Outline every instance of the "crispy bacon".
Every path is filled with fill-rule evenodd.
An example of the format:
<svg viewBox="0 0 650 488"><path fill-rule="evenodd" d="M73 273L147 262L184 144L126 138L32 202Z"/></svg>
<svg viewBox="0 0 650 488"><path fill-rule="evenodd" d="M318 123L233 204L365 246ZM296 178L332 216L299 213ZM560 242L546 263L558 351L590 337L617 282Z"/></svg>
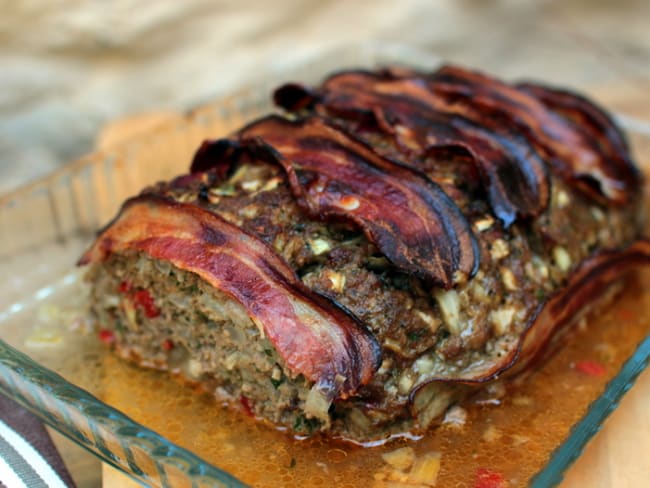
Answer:
<svg viewBox="0 0 650 488"><path fill-rule="evenodd" d="M291 187L300 204L314 216L343 218L355 222L390 261L403 270L425 280L449 288L454 284L454 273L460 271L467 277L474 274L478 265L478 247L469 225L458 207L439 187L424 175L410 168L380 156L370 147L318 117L293 122L277 116L270 116L247 126L239 134L244 144L267 147L267 152L287 173Z"/></svg>
<svg viewBox="0 0 650 488"><path fill-rule="evenodd" d="M626 204L638 186L638 172L631 161L626 141L608 116L591 101L567 91L553 89L534 84L509 85L487 75L455 66L444 66L428 77L432 81L431 88L436 94L454 96L454 104L483 111L487 123L491 114L499 114L503 120L514 125L526 135L553 166L556 171L594 197L604 198L614 204Z"/></svg>
<svg viewBox="0 0 650 488"><path fill-rule="evenodd" d="M225 165L221 165L215 166L215 161L222 160L227 160L231 158L239 151L239 147L236 141L229 139L221 139L214 141L204 141L194 155L190 168L190 174L193 175L211 170L210 173L214 173L218 182L224 179L229 168Z"/></svg>
<svg viewBox="0 0 650 488"><path fill-rule="evenodd" d="M395 139L406 155L408 164L418 166L417 158L441 150L448 152L451 147L466 152L474 160L486 188L489 200L496 215L508 227L517 216L530 217L538 215L548 204L549 188L546 166L526 139L477 112L456 110L454 104L430 91L427 80L421 77L395 77L409 75L408 70L373 73L358 71L340 73L326 80L319 92L302 89L294 84L280 88L275 95L276 102L283 103L286 109L314 106L322 112L363 121L373 120L378 128Z"/></svg>
<svg viewBox="0 0 650 488"><path fill-rule="evenodd" d="M641 174L631 158L628 144L624 136L605 111L599 107L593 102L579 95L561 89L546 87L539 84L524 83L517 85L519 89L533 96L539 100L551 111L559 115L575 132L580 134L589 145L594 153L599 154L599 167L603 174L596 173L595 179L600 186L601 191L612 201L623 204L634 198L640 189Z"/></svg>
<svg viewBox="0 0 650 488"><path fill-rule="evenodd" d="M355 393L360 385L368 383L379 365L381 352L375 337L363 326L337 306L307 289L286 263L261 241L212 213L192 204L179 203L160 197L145 195L127 201L118 216L102 233L81 259L80 264L103 261L113 253L134 250L143 252L154 258L168 261L179 268L195 273L207 282L242 305L261 332L273 345L294 374L301 374L315 383L328 399L345 398Z"/></svg>
<svg viewBox="0 0 650 488"><path fill-rule="evenodd" d="M358 122L360 126L372 120L379 129L395 138L405 152L416 151L420 156L441 146L455 146L469 153L479 167L491 203L497 216L508 226L516 216L536 216L547 205L549 192L544 160L561 177L592 198L621 206L635 199L640 190L640 174L632 162L626 140L603 110L588 100L572 93L535 84L510 85L486 75L447 64L429 75L406 69L386 69L375 72L359 71L342 72L327 79L319 89L309 89L297 84L288 84L276 90L275 102L289 111L312 109Z"/></svg>

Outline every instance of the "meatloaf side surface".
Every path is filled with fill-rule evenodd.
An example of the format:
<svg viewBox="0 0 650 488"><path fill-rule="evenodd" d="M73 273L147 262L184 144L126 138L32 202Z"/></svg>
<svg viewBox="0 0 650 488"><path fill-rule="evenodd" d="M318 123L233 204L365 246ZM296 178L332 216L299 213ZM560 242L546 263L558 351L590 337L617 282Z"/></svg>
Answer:
<svg viewBox="0 0 650 488"><path fill-rule="evenodd" d="M91 266L87 276L92 286L92 308L103 334L110 334L115 353L140 365L179 373L230 405L300 436L319 431L361 442L425 430L465 395L527 367L586 301L631 265L648 259L647 244L640 239L641 183L622 135L601 109L577 95L532 84L508 85L487 76L454 67L444 67L430 74L392 68L375 72L350 71L334 75L317 88L291 84L276 91L276 101L290 113L256 120L228 139L206 142L198 151L189 174L148 188L126 204L80 261Z"/></svg>

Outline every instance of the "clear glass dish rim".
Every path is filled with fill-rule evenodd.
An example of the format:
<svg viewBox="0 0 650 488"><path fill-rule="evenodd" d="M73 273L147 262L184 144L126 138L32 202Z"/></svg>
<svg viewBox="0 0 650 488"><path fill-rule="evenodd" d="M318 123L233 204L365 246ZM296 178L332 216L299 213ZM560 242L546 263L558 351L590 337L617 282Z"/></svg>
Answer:
<svg viewBox="0 0 650 488"><path fill-rule="evenodd" d="M178 446L63 378L59 374L40 364L0 339L0 392L9 396L36 414L46 423L99 458L142 483L150 482L139 469L129 470L119 464L110 450L98 448L98 443L92 444L77 430L72 422L68 424L51 415L40 399L37 390L45 390L64 408L76 409L134 445L138 445L146 451L157 464L161 478L164 483L166 466L173 466L183 472L195 483L217 482L224 486L242 487L247 486L230 474L210 464L191 452ZM573 426L569 435L552 453L549 462L530 480L530 486L542 488L559 484L565 472L580 455L585 446L601 427L606 418L614 411L622 397L631 387L638 376L647 366L650 359L650 336L644 339L611 380L578 423ZM56 178L94 163L97 152L69 163L50 174L0 196L0 206L11 205L13 201ZM387 48L393 55L408 52L404 63L422 64L422 60L439 62L438 58L411 48L397 44L386 43L355 46L361 50L369 50L376 54ZM650 123L620 114L613 115L628 132L650 137ZM259 91L261 86L255 85L209 102L211 106L245 97L254 90ZM10 378L11 374L20 376L32 391L23 391ZM200 107L185 114L189 119Z"/></svg>

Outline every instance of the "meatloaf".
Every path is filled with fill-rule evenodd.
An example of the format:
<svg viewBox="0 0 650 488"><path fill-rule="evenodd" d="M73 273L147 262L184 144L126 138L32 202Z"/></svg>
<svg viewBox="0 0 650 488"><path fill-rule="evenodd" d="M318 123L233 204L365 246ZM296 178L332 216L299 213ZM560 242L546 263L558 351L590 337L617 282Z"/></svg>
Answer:
<svg viewBox="0 0 650 488"><path fill-rule="evenodd" d="M422 432L437 421L451 405L476 391L531 367L558 336L627 270L649 260L650 244L640 238L642 185L624 136L603 109L579 95L534 83L508 84L487 75L455 66L444 66L430 73L400 68L337 72L315 88L291 82L273 93L281 112L257 119L227 138L207 141L197 151L188 174L151 186L125 203L116 218L103 229L79 263L91 265L87 275L92 287L92 310L117 355L142 366L172 371L213 394L222 402L300 437L320 431L359 443Z"/></svg>

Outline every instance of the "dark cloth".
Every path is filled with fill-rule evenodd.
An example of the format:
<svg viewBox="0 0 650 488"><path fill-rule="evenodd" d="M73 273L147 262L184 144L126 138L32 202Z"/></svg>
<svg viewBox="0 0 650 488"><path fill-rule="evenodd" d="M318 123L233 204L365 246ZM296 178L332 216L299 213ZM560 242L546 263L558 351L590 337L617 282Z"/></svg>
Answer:
<svg viewBox="0 0 650 488"><path fill-rule="evenodd" d="M3 394L0 394L0 419L18 434L24 438L44 459L58 475L66 486L71 487L75 485L45 427L40 419ZM21 472L23 480L30 479L28 486L41 486L43 481L27 462L21 461L22 467ZM7 459L17 459L18 454L0 435L0 457ZM5 488L2 482L2 473L0 473L0 487ZM14 463L9 463L14 469L18 470Z"/></svg>

